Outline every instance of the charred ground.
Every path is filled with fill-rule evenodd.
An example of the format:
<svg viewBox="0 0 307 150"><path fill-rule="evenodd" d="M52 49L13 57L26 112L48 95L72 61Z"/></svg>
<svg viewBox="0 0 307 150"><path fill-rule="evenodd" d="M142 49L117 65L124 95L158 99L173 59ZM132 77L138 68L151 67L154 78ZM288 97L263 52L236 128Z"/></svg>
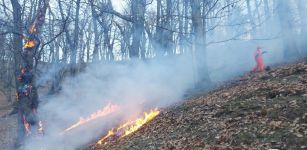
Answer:
<svg viewBox="0 0 307 150"><path fill-rule="evenodd" d="M217 89L206 94L192 97L181 104L162 110L161 114L133 134L109 144L103 145L91 145L86 149L181 149L267 149L271 148L284 149L307 149L307 59L295 63L281 66L275 68L270 71L263 73L245 75L233 81L224 84Z"/></svg>

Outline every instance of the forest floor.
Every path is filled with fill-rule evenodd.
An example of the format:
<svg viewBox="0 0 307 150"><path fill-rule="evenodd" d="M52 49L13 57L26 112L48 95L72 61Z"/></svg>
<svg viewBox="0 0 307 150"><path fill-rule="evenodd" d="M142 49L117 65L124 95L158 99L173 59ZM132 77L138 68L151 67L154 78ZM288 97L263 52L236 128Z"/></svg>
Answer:
<svg viewBox="0 0 307 150"><path fill-rule="evenodd" d="M105 145L90 145L87 149L148 149L268 149L272 148L279 149L289 149L302 150L307 149L307 59L295 63L279 66L265 73L249 74L239 77L235 80L225 83L217 89L207 93L197 94L189 98L183 102L162 110L158 116L134 133L123 138ZM1 92L0 95L0 150L11 150L16 138L16 131L17 119L16 115L7 115L11 111L11 107Z"/></svg>
<svg viewBox="0 0 307 150"><path fill-rule="evenodd" d="M7 115L12 111L12 107L11 105L7 100L3 93L0 92L0 150L12 150L16 139L17 133L17 115Z"/></svg>
<svg viewBox="0 0 307 150"><path fill-rule="evenodd" d="M307 150L307 59L295 63L279 66L265 73L247 74L233 81L228 82L224 84L217 89L205 94L192 97L180 104L165 109L155 118L146 124L134 133L116 141L103 145L90 145L87 149L103 150L116 149L216 149L284 149Z"/></svg>

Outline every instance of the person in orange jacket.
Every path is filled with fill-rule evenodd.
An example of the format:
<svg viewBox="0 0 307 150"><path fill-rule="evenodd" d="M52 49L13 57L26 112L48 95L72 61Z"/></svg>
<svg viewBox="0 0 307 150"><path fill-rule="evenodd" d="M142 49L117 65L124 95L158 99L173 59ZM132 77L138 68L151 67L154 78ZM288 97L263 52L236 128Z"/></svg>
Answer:
<svg viewBox="0 0 307 150"><path fill-rule="evenodd" d="M252 73L253 71L254 73L258 71L259 72L263 72L265 69L265 65L263 59L263 54L267 52L265 51L262 52L261 47L258 46L256 52L255 50L254 57L256 62L256 66L252 69Z"/></svg>

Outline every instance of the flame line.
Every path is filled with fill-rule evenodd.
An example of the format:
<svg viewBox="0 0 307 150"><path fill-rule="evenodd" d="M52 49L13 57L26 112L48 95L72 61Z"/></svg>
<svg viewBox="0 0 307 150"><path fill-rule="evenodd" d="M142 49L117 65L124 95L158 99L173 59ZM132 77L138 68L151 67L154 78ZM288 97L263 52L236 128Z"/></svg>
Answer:
<svg viewBox="0 0 307 150"><path fill-rule="evenodd" d="M102 143L107 144L108 142L108 138L112 138L112 137L116 139L114 140L122 138L136 131L140 128L145 124L156 117L160 112L158 109L154 109L147 113L148 112L144 112L144 114L142 117L138 118L137 119L133 121L129 121L121 125L116 129L113 129L109 130L107 135L100 139L97 143L97 144L101 145ZM114 139L110 139L112 140Z"/></svg>
<svg viewBox="0 0 307 150"><path fill-rule="evenodd" d="M118 110L119 110L119 106L110 104L109 104L105 107L104 107L102 111L100 110L92 114L88 117L84 119L84 118L81 117L78 122L74 124L68 128L67 128L63 131L67 132L75 128L76 128L81 125L85 124L98 118L103 117Z"/></svg>

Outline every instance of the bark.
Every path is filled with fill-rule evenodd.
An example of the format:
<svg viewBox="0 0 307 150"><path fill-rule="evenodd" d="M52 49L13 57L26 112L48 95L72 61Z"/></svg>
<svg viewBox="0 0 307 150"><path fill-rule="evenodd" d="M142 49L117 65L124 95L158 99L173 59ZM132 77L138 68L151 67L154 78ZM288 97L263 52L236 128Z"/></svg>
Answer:
<svg viewBox="0 0 307 150"><path fill-rule="evenodd" d="M163 12L162 5L161 1L158 1L157 8L157 24L155 37L156 41L155 51L156 50L157 57L161 57L166 53L169 55L173 54L172 42L173 42L172 22L172 11L173 5L172 0L166 0L166 9L164 14Z"/></svg>
<svg viewBox="0 0 307 150"><path fill-rule="evenodd" d="M20 67L22 58L21 56L22 48L22 36L17 34L13 34L13 43L14 57L14 61L15 65L14 68L14 73L15 79L19 76L20 71ZM16 31L21 34L22 32L22 26L23 26L21 18L21 5L15 0L11 0L11 4L13 9L13 19L14 29L12 30ZM23 116L20 106L20 102L19 100L17 105L18 109L18 114L17 133L17 140L16 142L18 146L20 142L21 143L22 143L24 136L24 128L22 120L22 116ZM18 80L16 80L15 81L16 89L17 92L19 86L21 86L21 82Z"/></svg>
<svg viewBox="0 0 307 150"><path fill-rule="evenodd" d="M161 7L162 3L161 5L161 0L157 0L157 7L156 12L157 10L156 20L156 24L155 33L153 39L153 47L155 52L158 57L163 55L163 52L161 48L160 49L160 45L162 40L161 38L162 36L162 32L161 15L162 11Z"/></svg>
<svg viewBox="0 0 307 150"><path fill-rule="evenodd" d="M164 32L162 33L164 33L162 37L163 37L162 43L163 43L162 45L165 52L169 55L173 54L172 46L171 45L173 40L172 23L172 16L171 18L172 13L172 9L173 5L172 0L167 0L166 3L166 14L165 18L164 25L166 29L162 31Z"/></svg>
<svg viewBox="0 0 307 150"><path fill-rule="evenodd" d="M145 26L144 28L145 10L146 4L146 0L133 0L135 1L131 1L131 9L133 18L132 33L132 43L131 48L129 54L130 58L139 58L140 49L141 45L140 46L141 38L143 38L144 32Z"/></svg>
<svg viewBox="0 0 307 150"><path fill-rule="evenodd" d="M20 144L24 140L25 136L29 136L30 132L26 127L26 125L30 125L30 131L32 126L37 126L37 122L36 111L38 107L38 95L36 86L35 81L35 74L33 69L34 65L34 61L35 53L39 45L40 41L38 37L42 26L44 22L47 8L49 1L47 0L40 0L37 14L31 25L28 28L28 33L29 33L26 37L26 43L22 51L21 68L22 68L19 73L19 77L18 82L16 86L17 87L18 103L18 136L17 143ZM11 1L13 8L15 7L16 13L19 14L20 6L17 1ZM14 14L18 20L19 26L21 23L19 19L19 15Z"/></svg>
<svg viewBox="0 0 307 150"><path fill-rule="evenodd" d="M188 51L190 43L189 45L188 41L190 40L190 35L186 33L190 32L189 31L189 20L190 19L186 18L187 17L189 13L189 9L190 3L189 5L189 0L183 0L184 2L184 16L186 16L184 19L184 25L183 23L184 33L185 33L183 41L184 41L183 46L184 44L184 50L183 50L184 52Z"/></svg>
<svg viewBox="0 0 307 150"><path fill-rule="evenodd" d="M74 24L73 41L71 49L71 72L72 76L75 76L77 71L77 52L78 48L79 34L79 19L80 5L80 1L82 0L77 0L76 3L76 5L75 20Z"/></svg>
<svg viewBox="0 0 307 150"><path fill-rule="evenodd" d="M121 51L122 59L127 59L128 57L129 46L130 44L129 42L130 38L130 34L125 27L122 26L117 23L115 23L120 32L120 33L122 37L120 42L121 44L120 43L121 49L120 47Z"/></svg>
<svg viewBox="0 0 307 150"><path fill-rule="evenodd" d="M66 26L65 27L64 29L65 33L65 37L62 38L64 45L64 47L62 51L63 51L63 61L66 62L67 62L68 58L68 52L69 50L72 46L72 42L71 37L68 30ZM56 1L58 2L58 4L60 12L61 18L62 20L66 20L65 16L64 15L64 11L63 9L61 0Z"/></svg>
<svg viewBox="0 0 307 150"><path fill-rule="evenodd" d="M178 0L177 3L177 11L179 18L178 17L179 21L178 19L179 29L179 33L178 37L179 41L178 40L179 46L179 52L180 54L184 52L183 43L184 45L183 34L183 18L184 18L182 13L181 12L181 8L180 1Z"/></svg>
<svg viewBox="0 0 307 150"><path fill-rule="evenodd" d="M108 24L107 22L108 18L109 17L104 14L98 15L94 8L94 4L93 1L90 1L92 9L92 13L95 18L102 27L103 29L102 34L103 32L103 47L101 47L105 53L104 57L103 55L100 51L101 55L101 57L104 58L109 61L113 61L114 60L113 49L111 42L111 35L112 23ZM110 0L109 0L104 4L103 4L105 9L108 10L113 10L112 4ZM95 38L96 42L95 43L97 42L98 45L99 42L99 38ZM100 17L101 15L101 20L97 19L99 15ZM110 19L113 20L113 16L112 15ZM99 51L96 52L94 48L95 53L97 53ZM98 32L96 32L97 34L98 37ZM94 29L95 31L95 26ZM98 50L98 48L96 49Z"/></svg>
<svg viewBox="0 0 307 150"><path fill-rule="evenodd" d="M88 29L87 33L88 31L88 36L86 36L86 39L89 39L87 40L86 41L86 62L89 63L90 61L90 53L91 47L92 37L93 31L92 33L91 26L92 28L92 23L90 23L88 28L87 31ZM95 59L99 60L98 47L99 49L98 45L96 48L97 48L97 52L95 53L97 53L95 57L98 57L96 58ZM96 37L98 38L94 37L94 44L96 43L95 40L99 41L98 37ZM98 34L98 30L97 28L97 33L93 33L95 34L99 35ZM93 58L94 56L94 51L93 53ZM94 45L94 49L95 47L96 45ZM94 60L94 59L92 60L93 62Z"/></svg>
<svg viewBox="0 0 307 150"><path fill-rule="evenodd" d="M93 2L94 1L90 1L91 7L92 19L94 31L94 43L93 58L93 62L97 62L99 59L98 48L99 50L99 39L97 23L97 16L94 9Z"/></svg>
<svg viewBox="0 0 307 150"><path fill-rule="evenodd" d="M201 11L201 0L191 0L190 3L191 3L192 15L192 25L194 38L193 43L195 55L196 68L197 74L198 87L202 88L210 86L211 82L208 71L207 67L206 58L206 52L205 37L205 33L203 28L205 23L202 18Z"/></svg>

